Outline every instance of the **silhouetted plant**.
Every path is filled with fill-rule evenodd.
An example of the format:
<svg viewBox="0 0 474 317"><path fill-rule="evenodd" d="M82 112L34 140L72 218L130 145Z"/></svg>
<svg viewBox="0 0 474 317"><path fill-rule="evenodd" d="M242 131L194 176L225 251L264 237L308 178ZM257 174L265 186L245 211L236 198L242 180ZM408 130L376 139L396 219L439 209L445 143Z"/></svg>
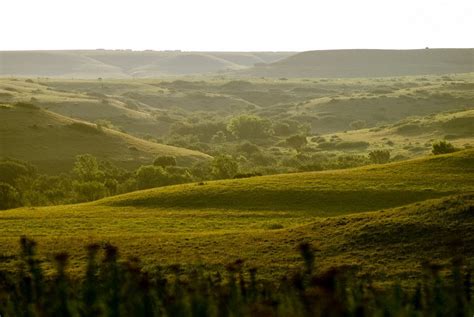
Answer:
<svg viewBox="0 0 474 317"><path fill-rule="evenodd" d="M67 274L68 254L60 253L54 256L56 272L52 277L45 277L36 254L36 243L24 236L21 241L20 261L17 272L0 272L0 315L5 316L223 316L471 316L473 312L471 270L461 258L454 258L450 266L451 274L446 278L441 273L446 267L427 262L423 264L424 279L412 289L405 289L396 283L393 287L374 288L369 276L357 276L357 267L344 265L323 271L315 267L315 249L307 242L298 247L304 261L303 268L281 279L271 281L258 279L256 268L246 269L244 261L240 259L226 266L226 274L198 266L189 270L179 265L164 267L157 266L154 270L144 271L137 257L120 262L117 248L109 243L102 246L103 256L100 261L101 246L93 243L86 248L87 260L84 277L72 280Z"/></svg>

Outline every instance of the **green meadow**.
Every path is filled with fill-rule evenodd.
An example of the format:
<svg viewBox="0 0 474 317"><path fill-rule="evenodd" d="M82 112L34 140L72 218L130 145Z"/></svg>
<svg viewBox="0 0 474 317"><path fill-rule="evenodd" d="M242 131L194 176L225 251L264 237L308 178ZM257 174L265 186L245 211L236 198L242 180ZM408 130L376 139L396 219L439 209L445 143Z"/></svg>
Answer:
<svg viewBox="0 0 474 317"><path fill-rule="evenodd" d="M18 237L24 235L37 240L41 256L45 261L58 252L65 251L71 255L72 270L81 273L86 244L94 242L111 243L119 247L123 257L140 257L145 266L181 264L189 267L200 264L210 267L218 267L239 259L262 272L267 278L279 276L301 264L294 248L301 242L308 242L318 247L317 260L318 269L328 268L339 263L359 265L364 273L372 273L379 282L398 280L407 282L420 276L420 263L426 257L445 264L456 252L455 244L471 262L473 258L472 211L474 184L474 151L465 151L383 165L375 165L347 170L298 173L178 185L135 192L108 198L90 203L49 207L27 207L0 212L3 268L13 267L17 260Z"/></svg>

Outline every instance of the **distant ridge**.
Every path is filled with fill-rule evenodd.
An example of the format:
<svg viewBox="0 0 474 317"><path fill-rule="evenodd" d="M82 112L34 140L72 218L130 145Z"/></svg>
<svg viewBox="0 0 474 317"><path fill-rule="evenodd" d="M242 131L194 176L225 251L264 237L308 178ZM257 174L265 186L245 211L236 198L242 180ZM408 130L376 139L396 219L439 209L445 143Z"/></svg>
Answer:
<svg viewBox="0 0 474 317"><path fill-rule="evenodd" d="M300 53L270 64L260 64L250 69L240 72L241 75L277 77L320 77L324 78L351 77L377 77L458 73L474 72L474 49L428 49L406 50L384 50L366 49L309 51Z"/></svg>
<svg viewBox="0 0 474 317"><path fill-rule="evenodd" d="M68 51L0 51L0 76L64 77L69 78L119 78L138 77L143 78L150 77L217 73L247 68L259 63L271 63L294 54L294 52L203 52L163 51L102 50L72 50Z"/></svg>

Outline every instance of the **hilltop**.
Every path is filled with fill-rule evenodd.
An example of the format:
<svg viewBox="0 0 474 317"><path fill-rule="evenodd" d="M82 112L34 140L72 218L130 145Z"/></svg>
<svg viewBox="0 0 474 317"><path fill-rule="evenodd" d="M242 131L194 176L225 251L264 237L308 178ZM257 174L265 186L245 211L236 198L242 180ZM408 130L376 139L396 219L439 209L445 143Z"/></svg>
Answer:
<svg viewBox="0 0 474 317"><path fill-rule="evenodd" d="M359 49L357 50L327 50L302 52L273 63L266 65L262 64L241 72L242 75L278 77L315 77L324 78L347 77L374 77L420 75L433 74L466 73L474 71L474 49L432 49L410 50L389 50Z"/></svg>
<svg viewBox="0 0 474 317"><path fill-rule="evenodd" d="M443 264L460 252L470 261L474 258L472 226L473 222L473 169L474 151L463 151L457 153L402 162L343 171L292 174L248 179L211 182L204 185L189 184L132 193L84 204L34 208L28 207L0 212L0 220L6 224L0 228L0 241L2 246L3 268L16 262L18 236L24 234L37 240L43 257L50 257L52 253L67 250L72 256L74 270L82 270L78 265L83 257L85 242L106 241L118 246L125 256L141 256L146 268L157 263L163 265L179 263L184 266L200 263L212 267L226 264L240 258L267 276L286 272L299 265L294 248L302 241L309 242L319 249L316 262L319 269L342 264L360 265L361 273L371 273L375 280L399 279L406 281L420 275L421 260L434 260ZM441 196L447 196L440 199L425 200Z"/></svg>
<svg viewBox="0 0 474 317"><path fill-rule="evenodd" d="M1 156L25 160L33 163L41 169L54 172L65 171L71 168L76 155L88 153L102 159L106 159L124 167L136 167L145 163L149 163L158 155L170 155L175 156L180 164L188 165L198 160L208 160L211 156L199 152L142 140L121 132L103 127L83 121L72 119L37 107L27 103L20 103L12 105L0 105L0 132Z"/></svg>

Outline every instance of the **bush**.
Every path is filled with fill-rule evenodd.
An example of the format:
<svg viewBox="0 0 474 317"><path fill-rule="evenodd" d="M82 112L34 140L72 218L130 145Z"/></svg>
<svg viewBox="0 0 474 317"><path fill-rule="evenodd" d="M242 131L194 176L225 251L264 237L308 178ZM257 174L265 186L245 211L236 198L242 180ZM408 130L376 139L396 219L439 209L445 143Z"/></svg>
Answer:
<svg viewBox="0 0 474 317"><path fill-rule="evenodd" d="M381 164L388 163L390 160L390 152L387 150L374 150L369 153L369 158L372 163L377 164Z"/></svg>
<svg viewBox="0 0 474 317"><path fill-rule="evenodd" d="M226 179L233 178L237 174L238 170L238 164L231 156L227 155L220 155L215 157L211 165L212 175L217 179Z"/></svg>
<svg viewBox="0 0 474 317"><path fill-rule="evenodd" d="M20 178L30 176L34 174L34 170L31 166L26 163L18 161L10 160L0 161L0 182L6 183L14 187L16 181Z"/></svg>
<svg viewBox="0 0 474 317"><path fill-rule="evenodd" d="M230 120L229 124L227 126L227 130L233 135L237 138L250 140L254 139L265 138L271 134L270 129L270 122L259 117L251 115L241 115Z"/></svg>
<svg viewBox="0 0 474 317"><path fill-rule="evenodd" d="M164 168L170 166L175 166L177 165L176 158L173 156L159 156L154 160L153 165L156 166L160 166Z"/></svg>
<svg viewBox="0 0 474 317"><path fill-rule="evenodd" d="M450 143L446 141L440 141L432 144L432 153L435 155L451 153L457 151L457 149Z"/></svg>
<svg viewBox="0 0 474 317"><path fill-rule="evenodd" d="M289 137L285 140L286 144L291 147L298 151L299 150L305 146L307 145L307 140L305 136L303 135L294 135L290 137Z"/></svg>
<svg viewBox="0 0 474 317"><path fill-rule="evenodd" d="M8 184L4 183L0 183L0 210L8 209L18 207L21 205L20 200L20 196L17 190L12 186Z"/></svg>
<svg viewBox="0 0 474 317"><path fill-rule="evenodd" d="M236 150L239 154L243 153L247 155L247 156L258 153L260 152L260 148L256 145L252 143L248 142L245 142L237 146Z"/></svg>
<svg viewBox="0 0 474 317"><path fill-rule="evenodd" d="M142 166L138 169L136 173L137 183L137 187L140 189L144 189L162 186L167 185L169 180L166 171L162 167L158 166L150 165L145 165L147 166Z"/></svg>
<svg viewBox="0 0 474 317"><path fill-rule="evenodd" d="M88 181L84 182L74 182L74 190L77 195L77 200L81 202L84 201L91 201L99 199L107 196L107 189L103 183L96 181Z"/></svg>
<svg viewBox="0 0 474 317"><path fill-rule="evenodd" d="M362 141L342 141L335 144L335 148L340 150L347 149L355 149L366 148L370 145L368 142Z"/></svg>
<svg viewBox="0 0 474 317"><path fill-rule="evenodd" d="M75 161L73 171L75 175L79 180L84 182L97 181L102 180L104 176L103 172L101 172L99 168L99 164L96 158L89 154L80 155L76 156L76 160Z"/></svg>

